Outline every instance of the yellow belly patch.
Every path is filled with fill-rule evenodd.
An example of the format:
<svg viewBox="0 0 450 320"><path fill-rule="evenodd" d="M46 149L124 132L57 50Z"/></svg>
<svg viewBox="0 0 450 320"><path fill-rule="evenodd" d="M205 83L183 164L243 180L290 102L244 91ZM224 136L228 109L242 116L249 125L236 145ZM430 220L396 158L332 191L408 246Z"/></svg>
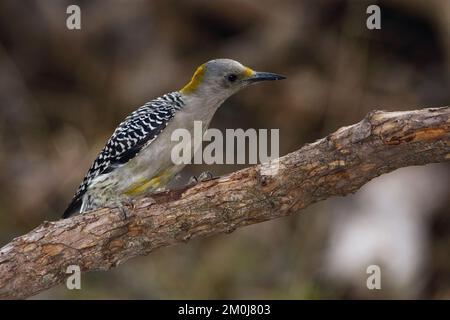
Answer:
<svg viewBox="0 0 450 320"><path fill-rule="evenodd" d="M170 171L166 169L163 173L155 177L150 179L146 179L144 178L140 180L131 187L131 188L123 193L129 196L136 196L144 193L150 189L156 189L158 188L170 178Z"/></svg>

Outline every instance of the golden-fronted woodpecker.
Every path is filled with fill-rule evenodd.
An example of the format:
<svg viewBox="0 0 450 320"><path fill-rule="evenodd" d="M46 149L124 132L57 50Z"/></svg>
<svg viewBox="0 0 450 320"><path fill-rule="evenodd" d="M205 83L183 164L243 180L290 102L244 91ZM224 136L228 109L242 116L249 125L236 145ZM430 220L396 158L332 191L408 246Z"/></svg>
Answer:
<svg viewBox="0 0 450 320"><path fill-rule="evenodd" d="M255 71L234 60L226 59L216 59L205 63L197 68L190 82L180 90L166 94L148 102L133 112L117 127L105 146L91 166L68 207L63 214L63 218L79 213L90 211L101 207L114 206L146 192L152 192L164 188L179 171L183 168L184 164L174 164L171 158L172 148L176 142L171 141L171 135L174 130L181 128L187 129L192 133L194 126L194 121L201 121L204 131L208 126L215 112L226 99L235 93L251 84L262 81L286 79L282 76L272 73Z"/></svg>

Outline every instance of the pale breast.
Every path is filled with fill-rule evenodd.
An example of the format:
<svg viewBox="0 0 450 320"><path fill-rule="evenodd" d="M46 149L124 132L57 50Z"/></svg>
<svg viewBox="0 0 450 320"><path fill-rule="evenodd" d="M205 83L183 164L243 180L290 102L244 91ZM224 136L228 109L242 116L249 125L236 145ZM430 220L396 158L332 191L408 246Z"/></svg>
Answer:
<svg viewBox="0 0 450 320"><path fill-rule="evenodd" d="M183 169L186 164L176 164L172 161L171 154L174 146L183 143L184 149L191 149L191 156L195 153L193 140L194 136L194 121L202 121L204 132L209 125L214 112L205 112L200 114L191 106L186 106L182 111L178 112L159 136L147 146L143 148L136 157L123 166L112 172L115 181L117 182L115 187L117 192L125 192L136 186L149 181L156 177L161 176L160 187L169 182L173 176ZM191 135L191 140L171 141L172 134L175 130L180 128L187 129Z"/></svg>

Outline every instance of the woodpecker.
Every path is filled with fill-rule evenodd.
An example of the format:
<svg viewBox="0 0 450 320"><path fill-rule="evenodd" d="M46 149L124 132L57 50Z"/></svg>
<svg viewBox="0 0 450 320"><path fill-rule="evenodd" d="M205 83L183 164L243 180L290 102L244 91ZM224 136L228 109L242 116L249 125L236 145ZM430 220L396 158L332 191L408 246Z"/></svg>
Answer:
<svg viewBox="0 0 450 320"><path fill-rule="evenodd" d="M88 171L68 207L63 214L63 219L75 214L84 213L102 207L120 207L120 204L144 193L151 193L164 188L179 171L183 168L183 164L174 164L171 159L171 151L176 142L171 142L171 134L175 129L183 128L193 132L194 121L202 121L203 133L207 128L215 112L227 98L245 87L258 82L285 79L285 77L274 73L254 71L238 62L230 59L216 59L207 62L198 67L189 83L180 90L168 93L148 102L130 114L116 129Z"/></svg>

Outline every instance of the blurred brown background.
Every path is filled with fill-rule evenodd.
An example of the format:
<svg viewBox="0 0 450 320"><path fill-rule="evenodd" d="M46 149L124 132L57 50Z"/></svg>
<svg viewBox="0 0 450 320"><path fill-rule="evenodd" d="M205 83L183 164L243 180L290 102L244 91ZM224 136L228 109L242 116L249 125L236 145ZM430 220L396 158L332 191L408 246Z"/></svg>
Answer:
<svg viewBox="0 0 450 320"><path fill-rule="evenodd" d="M23 1L1 0L0 9L0 246L45 221L59 219L85 172L116 126L127 114L150 99L183 86L198 65L213 58L225 57L235 59L258 70L277 72L288 76L286 81L255 86L229 99L216 115L211 126L217 128L280 128L280 154L290 152L341 127L359 121L371 109L402 110L449 105L450 98L450 1L405 0L371 1L320 0L276 1L263 0L123 1ZM36 298L265 298L271 299L336 298L450 298L450 172L448 164L403 169L374 180L353 196L325 201L291 217L252 226L224 235L159 250L147 256L134 259L109 272L94 272L82 276L82 291L69 291L62 285L40 294ZM380 265L382 274L382 290L369 291L366 287L366 267L373 264ZM382 30L369 31L366 27L366 8L370 3L381 6ZM66 28L66 7L77 3L81 8L81 31L71 31ZM240 168L225 165L207 168L217 174L231 172ZM184 172L184 178L207 169L190 165Z"/></svg>

